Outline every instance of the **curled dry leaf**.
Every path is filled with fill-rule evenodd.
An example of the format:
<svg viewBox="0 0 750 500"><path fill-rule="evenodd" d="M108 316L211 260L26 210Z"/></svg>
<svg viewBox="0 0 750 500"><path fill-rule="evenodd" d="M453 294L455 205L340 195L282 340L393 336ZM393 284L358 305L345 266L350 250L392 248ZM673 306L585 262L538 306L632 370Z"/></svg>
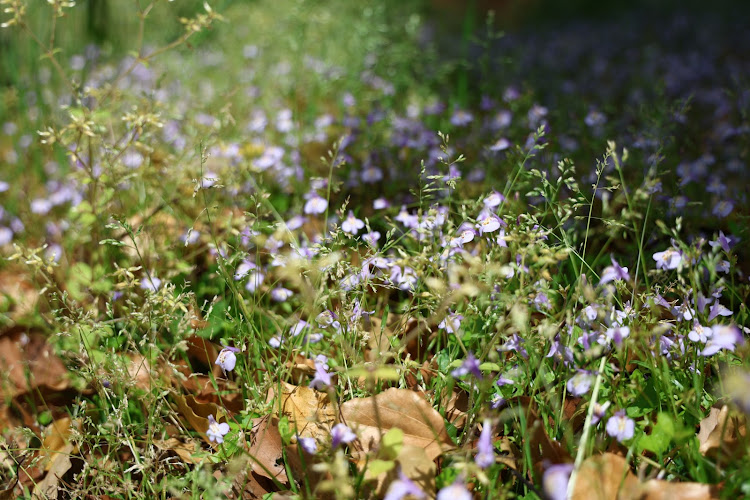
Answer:
<svg viewBox="0 0 750 500"><path fill-rule="evenodd" d="M32 499L58 499L59 485L61 478L72 468L71 454L76 449L70 440L73 428L79 424L66 417L55 421L51 424L45 437L40 452L48 462L45 467L47 473L45 477L37 483L33 490Z"/></svg>
<svg viewBox="0 0 750 500"><path fill-rule="evenodd" d="M286 471L282 461L282 440L278 428L278 420L267 416L254 419L252 432L250 436L248 454L251 460L252 471L261 476L284 483L288 482Z"/></svg>
<svg viewBox="0 0 750 500"><path fill-rule="evenodd" d="M462 429L465 425L467 420L469 407L468 409L469 400L467 392L455 386L454 389L448 396L444 392L441 398L441 403L445 409L445 416L447 420L457 428Z"/></svg>
<svg viewBox="0 0 750 500"><path fill-rule="evenodd" d="M593 456L585 460L576 474L572 498L577 498L595 500L607 500L630 499L638 498L639 486L638 480L632 472L625 458L611 453L605 453L600 455Z"/></svg>
<svg viewBox="0 0 750 500"><path fill-rule="evenodd" d="M215 345L209 341L197 335L193 334L186 338L187 350L188 357L192 362L196 362L204 368L211 370L214 366L214 362L218 356L218 351ZM196 369L199 367L194 367L192 368Z"/></svg>
<svg viewBox="0 0 750 500"><path fill-rule="evenodd" d="M391 388L375 396L367 398L357 398L346 402L341 405L342 420L356 431L362 447L362 455L378 450L383 434L394 428L401 429L404 433L403 444L423 448L430 460L434 460L445 451L455 448L447 432L443 418L430 404L417 393L404 389ZM365 457L354 457L361 460Z"/></svg>
<svg viewBox="0 0 750 500"><path fill-rule="evenodd" d="M658 480L650 480L643 484L638 500L670 500L674 499L685 500L711 500L719 498L718 489L715 485L711 485L698 483L681 483Z"/></svg>
<svg viewBox="0 0 750 500"><path fill-rule="evenodd" d="M39 296L38 292L32 283L25 278L23 271L17 270L4 270L0 275L0 304L2 310L6 311L11 320L15 321L31 313L35 309Z"/></svg>
<svg viewBox="0 0 750 500"><path fill-rule="evenodd" d="M296 427L298 435L305 437L312 437L323 442L330 434L330 430L335 422L335 413L327 394L318 392L308 387L292 385L281 381L281 390L278 401L274 405L278 412L278 417L287 416L291 425ZM271 401L276 397L275 392L272 388L269 392L267 401Z"/></svg>
<svg viewBox="0 0 750 500"><path fill-rule="evenodd" d="M174 398L180 412L194 430L200 433L205 442L213 445L214 443L209 440L206 434L209 427L208 416L212 414L217 421L224 416L225 412L220 406L212 403L198 403L193 396L183 396L175 393Z"/></svg>
<svg viewBox="0 0 750 500"><path fill-rule="evenodd" d="M127 367L128 374L132 382L138 389L145 390L150 390L151 386L151 367L149 361L142 355L138 353L134 353L129 355L130 360Z"/></svg>
<svg viewBox="0 0 750 500"><path fill-rule="evenodd" d="M741 447L740 438L746 436L746 419L744 416L730 415L730 410L728 406L723 406L719 407L712 407L708 416L701 421L698 436L700 445L699 450L702 455L716 456L720 452L727 458L733 456Z"/></svg>
<svg viewBox="0 0 750 500"><path fill-rule="evenodd" d="M396 459L398 466L380 474L375 480L375 489L378 498L383 498L387 492L392 482L399 478L398 469L411 480L425 493L427 498L434 498L436 493L436 483L435 479L437 472L437 467L434 461L428 457L424 449L416 446L408 445L404 445L401 449Z"/></svg>
<svg viewBox="0 0 750 500"><path fill-rule="evenodd" d="M67 370L62 362L55 354L43 335L33 332L28 334L21 329L15 329L0 336L0 370L6 375L6 379L10 382L9 387L3 388L4 395L12 397L22 392L31 391L38 386L45 385L58 390L64 390L70 385L67 376Z"/></svg>
<svg viewBox="0 0 750 500"><path fill-rule="evenodd" d="M641 484L631 470L626 460L622 456L611 453L605 453L600 455L593 456L584 461L576 476L572 498L584 498L594 500L668 500L672 499L689 500L711 500L718 499L718 490L716 486L689 482L682 483L659 480L650 480Z"/></svg>
<svg viewBox="0 0 750 500"><path fill-rule="evenodd" d="M172 453L181 459L186 464L196 464L202 462L202 460L194 458L193 455L197 449L195 442L183 442L176 438L170 438L166 440L155 440L153 445L157 448L165 452Z"/></svg>

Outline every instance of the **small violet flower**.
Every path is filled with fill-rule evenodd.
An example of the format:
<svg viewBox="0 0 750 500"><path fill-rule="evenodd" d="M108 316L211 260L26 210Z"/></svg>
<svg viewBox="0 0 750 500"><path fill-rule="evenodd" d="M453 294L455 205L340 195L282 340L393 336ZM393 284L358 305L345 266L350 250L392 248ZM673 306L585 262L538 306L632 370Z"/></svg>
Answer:
<svg viewBox="0 0 750 500"><path fill-rule="evenodd" d="M209 425L208 429L206 433L210 441L215 442L219 444L223 443L225 435L229 433L230 427L228 423L218 423L215 419L213 415L209 415L208 418Z"/></svg>
<svg viewBox="0 0 750 500"><path fill-rule="evenodd" d="M238 348L226 346L220 351L216 360L215 359L215 364L220 366L225 373L230 372L235 368L236 364L236 357L235 353L240 351Z"/></svg>
<svg viewBox="0 0 750 500"><path fill-rule="evenodd" d="M470 351L464 361L460 366L452 371L451 374L454 378L458 378L466 375L470 373L478 379L482 380L482 375L479 366L479 362L474 356Z"/></svg>
<svg viewBox="0 0 750 500"><path fill-rule="evenodd" d="M477 453L475 457L475 461L476 465L483 469L484 469L495 463L495 457L494 448L491 440L492 434L492 426L489 419L484 419L483 428L477 443Z"/></svg>
<svg viewBox="0 0 750 500"><path fill-rule="evenodd" d="M732 325L714 325L711 329L712 333L705 347L700 353L703 356L711 356L724 349L726 350L733 351L738 343L742 343L743 339L741 334L738 328Z"/></svg>
<svg viewBox="0 0 750 500"><path fill-rule="evenodd" d="M600 280L599 285L603 285L612 281L621 280L627 281L630 279L627 267L620 266L618 262L611 256L612 265L605 268L602 273Z"/></svg>
<svg viewBox="0 0 750 500"><path fill-rule="evenodd" d="M611 403L608 401L603 404L598 403L598 402L594 404L594 407L591 422L592 425L596 425L606 414L606 412L609 407Z"/></svg>
<svg viewBox="0 0 750 500"><path fill-rule="evenodd" d="M607 433L612 437L616 438L618 442L622 442L632 438L634 434L635 426L635 422L626 416L624 410L621 410L617 412L607 421L606 428Z"/></svg>
<svg viewBox="0 0 750 500"><path fill-rule="evenodd" d="M425 499L426 495L423 490L404 474L403 471L399 470L399 478L391 483L383 500L400 500L406 497L411 497L419 499Z"/></svg>
<svg viewBox="0 0 750 500"><path fill-rule="evenodd" d="M351 210L347 217L341 225L342 230L347 233L354 235L358 233L360 229L364 228L364 222L355 216Z"/></svg>
<svg viewBox="0 0 750 500"><path fill-rule="evenodd" d="M472 496L466 487L462 479L458 478L454 483L441 489L437 494L436 500L472 500Z"/></svg>
<svg viewBox="0 0 750 500"><path fill-rule="evenodd" d="M298 442L301 448L307 453L311 455L317 453L317 443L314 438L310 437L306 437L298 436Z"/></svg>
<svg viewBox="0 0 750 500"><path fill-rule="evenodd" d="M572 396L579 397L587 393L590 389L595 377L591 373L584 370L580 370L569 379L566 385L567 390Z"/></svg>
<svg viewBox="0 0 750 500"><path fill-rule="evenodd" d="M314 389L321 390L325 389L331 386L331 376L327 369L327 364L320 362L315 362L315 375L309 386Z"/></svg>
<svg viewBox="0 0 750 500"><path fill-rule="evenodd" d="M489 215L478 221L477 226L479 233L482 234L491 233L500 229L501 225L501 220L497 216L493 215Z"/></svg>
<svg viewBox="0 0 750 500"><path fill-rule="evenodd" d="M332 440L332 448L336 448L342 443L346 444L350 443L356 439L356 435L346 424L340 423L334 426L331 432Z"/></svg>
<svg viewBox="0 0 750 500"><path fill-rule="evenodd" d="M680 265L682 258L680 251L672 247L671 247L664 251L655 253L652 258L656 261L657 269L670 270L676 269Z"/></svg>
<svg viewBox="0 0 750 500"><path fill-rule="evenodd" d="M306 202L303 209L304 213L309 215L314 214L321 214L325 212L328 206L328 201L320 196L316 193L312 193Z"/></svg>
<svg viewBox="0 0 750 500"><path fill-rule="evenodd" d="M463 317L461 314L456 313L452 313L447 316L439 323L438 328L445 329L447 333L453 333L457 332L460 328Z"/></svg>
<svg viewBox="0 0 750 500"><path fill-rule="evenodd" d="M542 480L544 493L549 500L567 500L567 494L568 484L571 475L574 468L574 464L553 464L544 471Z"/></svg>

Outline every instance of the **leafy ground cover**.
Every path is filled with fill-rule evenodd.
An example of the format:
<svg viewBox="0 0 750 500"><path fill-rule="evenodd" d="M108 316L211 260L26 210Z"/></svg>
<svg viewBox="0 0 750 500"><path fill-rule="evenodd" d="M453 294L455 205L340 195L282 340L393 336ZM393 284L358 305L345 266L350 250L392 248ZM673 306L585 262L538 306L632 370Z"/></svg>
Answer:
<svg viewBox="0 0 750 500"><path fill-rule="evenodd" d="M747 430L748 396L748 181L750 41L739 24L704 12L570 22L542 30L496 31L491 14L485 26L467 17L462 34L447 33L417 5L394 2L364 7L342 0L313 5L300 1L178 5L162 2L115 2L128 50L107 42L85 46L69 34L83 27L85 8L57 0L42 6L3 0L5 30L14 37L3 63L11 83L2 90L0 150L0 341L3 498L597 498L736 498L750 494Z"/></svg>

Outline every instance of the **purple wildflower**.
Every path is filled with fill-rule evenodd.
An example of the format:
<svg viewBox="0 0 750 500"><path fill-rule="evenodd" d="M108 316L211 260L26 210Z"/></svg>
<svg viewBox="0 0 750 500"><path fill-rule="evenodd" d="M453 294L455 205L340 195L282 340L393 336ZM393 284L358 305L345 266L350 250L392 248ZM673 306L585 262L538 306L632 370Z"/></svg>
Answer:
<svg viewBox="0 0 750 500"><path fill-rule="evenodd" d="M234 347L225 346L220 352L216 360L215 359L215 364L220 366L225 373L230 372L235 368L236 364L236 357L235 353L239 352L240 350Z"/></svg>
<svg viewBox="0 0 750 500"><path fill-rule="evenodd" d="M624 338L628 337L630 332L630 328L626 326L619 326L606 329L605 335L608 340L613 341L616 346L620 347Z"/></svg>
<svg viewBox="0 0 750 500"><path fill-rule="evenodd" d="M463 315L456 313L450 313L439 323L438 328L445 329L447 333L455 333L460 329L461 323L463 319Z"/></svg>
<svg viewBox="0 0 750 500"><path fill-rule="evenodd" d="M611 256L612 265L605 268L602 273L599 285L601 285L617 280L623 280L628 281L630 278L628 272L628 268L620 266L618 262Z"/></svg>
<svg viewBox="0 0 750 500"><path fill-rule="evenodd" d="M735 350L736 344L744 342L741 333L737 327L732 325L713 325L711 335L704 349L699 353L703 356L711 356L723 349L731 351Z"/></svg>
<svg viewBox="0 0 750 500"><path fill-rule="evenodd" d="M680 265L682 258L680 251L672 247L671 247L664 251L655 253L652 258L656 261L657 269L669 270L676 269Z"/></svg>
<svg viewBox="0 0 750 500"><path fill-rule="evenodd" d="M294 292L290 290L283 287L278 287L271 290L270 294L271 298L274 302L284 302L290 298L294 293Z"/></svg>
<svg viewBox="0 0 750 500"><path fill-rule="evenodd" d="M632 438L634 434L635 426L635 422L626 416L624 410L620 410L607 420L606 431L612 437L616 438L618 442L622 442Z"/></svg>
<svg viewBox="0 0 750 500"><path fill-rule="evenodd" d="M319 391L330 387L332 382L330 373L328 373L326 363L316 362L315 365L315 375L312 381L310 382L309 387L319 390Z"/></svg>
<svg viewBox="0 0 750 500"><path fill-rule="evenodd" d="M728 253L733 245L732 238L727 237L721 230L716 240L708 242L712 248L721 247L724 251Z"/></svg>
<svg viewBox="0 0 750 500"><path fill-rule="evenodd" d="M390 207L390 203L387 199L380 197L382 198L378 198L373 201L373 208L377 210L379 210L384 209Z"/></svg>
<svg viewBox="0 0 750 500"><path fill-rule="evenodd" d="M584 370L580 370L569 379L566 385L568 392L574 396L579 397L587 393L590 389L595 377L589 372Z"/></svg>
<svg viewBox="0 0 750 500"><path fill-rule="evenodd" d="M467 357L460 366L452 371L451 374L454 378L458 378L466 375L470 373L478 379L482 380L482 375L479 366L479 362L470 351L467 355Z"/></svg>
<svg viewBox="0 0 750 500"><path fill-rule="evenodd" d="M545 494L549 500L567 500L567 495L568 484L571 475L574 468L574 464L553 464L545 469L543 476L543 489Z"/></svg>
<svg viewBox="0 0 750 500"><path fill-rule="evenodd" d="M317 453L317 443L314 438L310 437L306 437L298 436L297 439L300 446L305 452L311 455Z"/></svg>
<svg viewBox="0 0 750 500"><path fill-rule="evenodd" d="M458 478L452 484L441 489L437 494L436 500L472 500L472 496L466 487L462 479Z"/></svg>
<svg viewBox="0 0 750 500"><path fill-rule="evenodd" d="M492 426L489 419L484 419L483 428L477 443L477 453L475 457L475 461L476 465L483 469L486 468L495 463L495 457L494 448L491 440L492 434Z"/></svg>
<svg viewBox="0 0 750 500"><path fill-rule="evenodd" d="M711 306L709 312L708 321L710 322L718 316L722 316L727 317L733 314L731 310L720 304L718 300Z"/></svg>
<svg viewBox="0 0 750 500"><path fill-rule="evenodd" d="M356 435L346 424L340 423L334 426L331 432L332 440L332 448L336 448L342 443L346 444L350 443L356 439Z"/></svg>
<svg viewBox="0 0 750 500"><path fill-rule="evenodd" d="M219 424L215 419L213 415L209 415L208 420L209 426L206 432L209 441L215 442L219 444L223 443L225 435L229 433L230 427L228 423L224 422Z"/></svg>
<svg viewBox="0 0 750 500"><path fill-rule="evenodd" d="M383 500L400 500L406 497L412 497L420 499L426 498L426 495L423 490L404 474L402 470L399 470L399 478L391 483Z"/></svg>
<svg viewBox="0 0 750 500"><path fill-rule="evenodd" d="M596 425L606 414L606 412L609 407L611 403L608 401L603 404L595 403L594 406L591 422L592 425Z"/></svg>
<svg viewBox="0 0 750 500"><path fill-rule="evenodd" d="M341 225L342 230L347 233L354 235L356 235L365 225L363 221L354 216L353 212L349 210L348 216Z"/></svg>
<svg viewBox="0 0 750 500"><path fill-rule="evenodd" d="M13 231L6 227L0 226L0 247L4 246L12 242L13 238Z"/></svg>
<svg viewBox="0 0 750 500"><path fill-rule="evenodd" d="M328 206L328 201L320 196L316 193L312 193L312 194L308 199L304 206L304 213L309 215L312 214L321 214L325 212Z"/></svg>
<svg viewBox="0 0 750 500"><path fill-rule="evenodd" d="M147 276L146 279L141 281L140 286L142 289L156 293L161 286L162 282L160 279L154 276Z"/></svg>
<svg viewBox="0 0 750 500"><path fill-rule="evenodd" d="M451 117L450 122L453 126L462 127L467 125L473 121L473 115L466 111L459 109L454 112L454 113Z"/></svg>
<svg viewBox="0 0 750 500"><path fill-rule="evenodd" d="M477 227L480 234L491 233L498 230L501 226L501 220L497 216L493 215L488 215L477 222Z"/></svg>
<svg viewBox="0 0 750 500"><path fill-rule="evenodd" d="M720 200L714 207L712 211L713 215L718 216L716 217L722 218L726 217L733 211L734 205L732 201L728 200Z"/></svg>

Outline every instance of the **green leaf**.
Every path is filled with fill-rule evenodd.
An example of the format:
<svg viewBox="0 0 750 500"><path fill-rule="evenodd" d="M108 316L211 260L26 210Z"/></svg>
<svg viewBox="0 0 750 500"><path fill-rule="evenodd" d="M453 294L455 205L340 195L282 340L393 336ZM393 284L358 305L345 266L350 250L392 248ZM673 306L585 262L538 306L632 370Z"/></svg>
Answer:
<svg viewBox="0 0 750 500"><path fill-rule="evenodd" d="M391 470L395 467L395 462L390 460L384 460L376 459L369 462L366 474L366 479L372 479L378 477L380 474L385 473Z"/></svg>
<svg viewBox="0 0 750 500"><path fill-rule="evenodd" d="M651 451L661 456L668 448L675 435L675 424L671 416L665 413L659 413L657 417L657 423L654 425L650 434L642 437L639 442L639 447L643 450Z"/></svg>
<svg viewBox="0 0 750 500"><path fill-rule="evenodd" d="M394 460L397 458L400 453L403 446L404 432L399 428L394 427L384 434L381 443L381 455L389 459Z"/></svg>

